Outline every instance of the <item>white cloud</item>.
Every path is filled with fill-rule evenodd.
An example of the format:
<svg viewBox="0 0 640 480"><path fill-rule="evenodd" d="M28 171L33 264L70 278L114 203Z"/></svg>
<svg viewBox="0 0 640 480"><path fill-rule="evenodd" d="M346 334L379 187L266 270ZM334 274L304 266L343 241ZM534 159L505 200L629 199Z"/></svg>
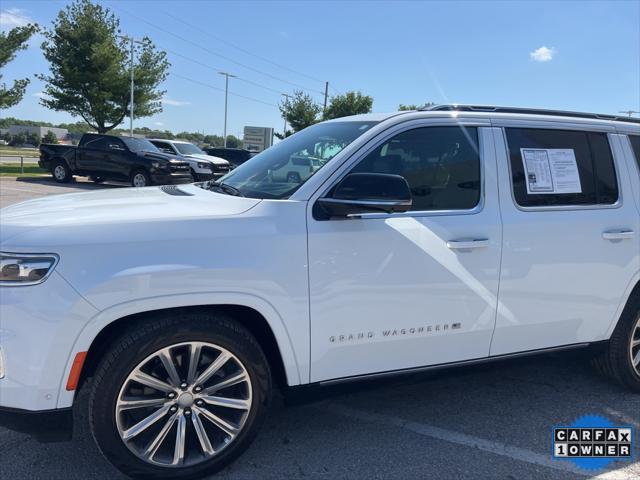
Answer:
<svg viewBox="0 0 640 480"><path fill-rule="evenodd" d="M167 98L163 98L161 101L163 105L177 106L177 107L189 105L191 104L191 102L185 101L181 101Z"/></svg>
<svg viewBox="0 0 640 480"><path fill-rule="evenodd" d="M552 60L555 54L555 48L549 48L545 46L541 46L529 54L530 58L535 61L540 62L547 62Z"/></svg>
<svg viewBox="0 0 640 480"><path fill-rule="evenodd" d="M159 122L154 122L154 125L157 126L164 126L164 124L165 123L161 122L157 121Z"/></svg>
<svg viewBox="0 0 640 480"><path fill-rule="evenodd" d="M23 26L29 23L34 23L32 19L27 15L25 10L18 8L12 8L0 10L0 28L5 29L10 29L19 26Z"/></svg>

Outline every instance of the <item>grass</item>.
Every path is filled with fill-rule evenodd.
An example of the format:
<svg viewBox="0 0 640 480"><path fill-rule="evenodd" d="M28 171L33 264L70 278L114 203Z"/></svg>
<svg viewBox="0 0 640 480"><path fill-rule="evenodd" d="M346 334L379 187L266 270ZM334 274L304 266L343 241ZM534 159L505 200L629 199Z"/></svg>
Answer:
<svg viewBox="0 0 640 480"><path fill-rule="evenodd" d="M22 148L7 146L0 146L0 156L15 156L13 155L28 157L39 157L39 150L31 148Z"/></svg>
<svg viewBox="0 0 640 480"><path fill-rule="evenodd" d="M24 173L21 173L20 164L18 163L0 163L0 177L38 177L44 175L48 175L49 173L37 165L33 164L24 164Z"/></svg>

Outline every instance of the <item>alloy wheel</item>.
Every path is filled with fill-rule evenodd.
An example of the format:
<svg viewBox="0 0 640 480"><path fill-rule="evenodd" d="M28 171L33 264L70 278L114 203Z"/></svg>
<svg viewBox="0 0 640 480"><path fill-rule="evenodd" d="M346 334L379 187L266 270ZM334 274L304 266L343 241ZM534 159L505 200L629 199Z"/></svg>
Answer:
<svg viewBox="0 0 640 480"><path fill-rule="evenodd" d="M632 330L629 349L629 352L632 364L636 374L640 376L640 316L639 316Z"/></svg>
<svg viewBox="0 0 640 480"><path fill-rule="evenodd" d="M57 180L63 180L66 176L66 172L65 168L61 165L56 165L58 166L55 166L53 174Z"/></svg>
<svg viewBox="0 0 640 480"><path fill-rule="evenodd" d="M141 173L138 173L134 175L133 180L133 185L136 187L142 187L146 186L146 180L145 175Z"/></svg>
<svg viewBox="0 0 640 480"><path fill-rule="evenodd" d="M184 467L196 465L212 458L235 440L242 430L252 406L252 387L247 369L237 357L223 347L211 343L199 342L184 342L161 349L146 358L135 367L123 383L116 405L116 420L118 432L123 442L136 456L149 463L166 467Z"/></svg>

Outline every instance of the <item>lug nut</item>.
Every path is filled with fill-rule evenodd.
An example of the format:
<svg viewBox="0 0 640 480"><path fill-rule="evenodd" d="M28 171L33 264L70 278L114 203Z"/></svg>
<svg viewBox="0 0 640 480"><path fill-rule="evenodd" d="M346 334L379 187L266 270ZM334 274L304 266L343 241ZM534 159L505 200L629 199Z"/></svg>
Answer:
<svg viewBox="0 0 640 480"><path fill-rule="evenodd" d="M186 416L190 416L191 415L191 411L190 409L186 409L184 412L184 413Z"/></svg>
<svg viewBox="0 0 640 480"><path fill-rule="evenodd" d="M176 394L174 392L170 392L169 394L168 392L168 398L172 399L176 397Z"/></svg>
<svg viewBox="0 0 640 480"><path fill-rule="evenodd" d="M197 400L196 403L196 405L200 407L204 406L204 401L202 400Z"/></svg>
<svg viewBox="0 0 640 480"><path fill-rule="evenodd" d="M194 388L194 392L198 393L202 391L202 387L201 386L197 386Z"/></svg>
<svg viewBox="0 0 640 480"><path fill-rule="evenodd" d="M177 407L176 406L172 406L170 409L171 414L172 413L175 413L177 411Z"/></svg>
<svg viewBox="0 0 640 480"><path fill-rule="evenodd" d="M182 384L181 382L180 388L182 389L186 389L188 386L189 385L185 382L183 382Z"/></svg>

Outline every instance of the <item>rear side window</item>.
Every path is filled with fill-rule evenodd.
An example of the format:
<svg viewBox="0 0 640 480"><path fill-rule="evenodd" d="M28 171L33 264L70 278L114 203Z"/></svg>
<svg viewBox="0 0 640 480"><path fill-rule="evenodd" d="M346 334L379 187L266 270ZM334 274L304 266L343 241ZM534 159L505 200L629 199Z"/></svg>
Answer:
<svg viewBox="0 0 640 480"><path fill-rule="evenodd" d="M514 197L519 206L530 207L589 205L613 205L618 199L618 187L614 163L606 133L562 130L518 128L507 128L506 132L509 149Z"/></svg>
<svg viewBox="0 0 640 480"><path fill-rule="evenodd" d="M638 164L639 169L640 167L640 136L638 135L629 135L629 138L631 143L632 149L634 153L636 161Z"/></svg>
<svg viewBox="0 0 640 480"><path fill-rule="evenodd" d="M92 137L84 143L83 147L88 149L107 150L107 141L105 137Z"/></svg>
<svg viewBox="0 0 640 480"><path fill-rule="evenodd" d="M411 211L457 210L467 210L476 207L480 201L481 187L481 171L477 128L457 127L426 127L405 131L385 142L364 158L352 171L362 173L384 173L401 175L406 179L411 190L413 202Z"/></svg>

